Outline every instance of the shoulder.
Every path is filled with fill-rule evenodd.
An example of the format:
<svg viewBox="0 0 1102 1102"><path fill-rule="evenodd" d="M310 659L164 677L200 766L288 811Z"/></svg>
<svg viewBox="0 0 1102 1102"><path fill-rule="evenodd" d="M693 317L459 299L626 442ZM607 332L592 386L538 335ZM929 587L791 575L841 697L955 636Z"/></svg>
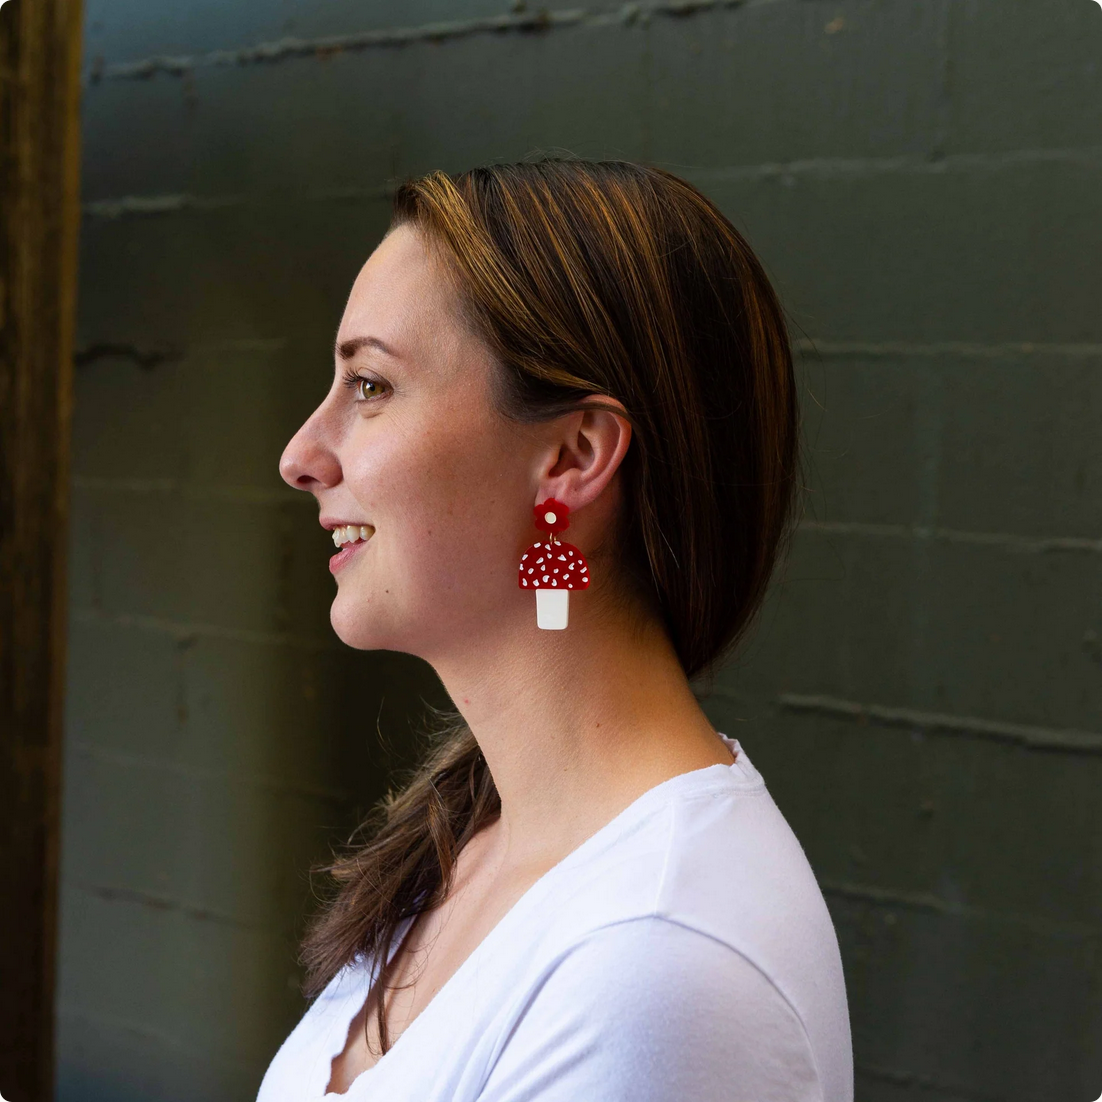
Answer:
<svg viewBox="0 0 1102 1102"><path fill-rule="evenodd" d="M757 1102L823 1099L816 1061L800 1016L761 970L731 947L700 932L653 915L595 929L559 957L532 988L512 1024L490 1077L486 1102L517 1102L529 1098L547 1102L586 1097L643 1102L689 1097L705 1102L751 1097Z"/></svg>
<svg viewBox="0 0 1102 1102"><path fill-rule="evenodd" d="M799 1024L799 1017L773 982L758 966L722 941L660 916L650 915L594 930L563 954L544 977L544 984L554 988L554 994L566 996L577 1006L599 1006L617 1011L625 1021L648 1029L654 1008L661 1008L663 1019L675 1014L687 1021L706 1016L743 1014L751 1004L773 1006L777 1012Z"/></svg>
<svg viewBox="0 0 1102 1102"><path fill-rule="evenodd" d="M795 834L766 789L762 788L751 793L715 792L704 798L682 801L674 806L662 877L655 903L655 913L727 943L779 978L793 965L808 963L812 956L838 954L833 924L817 879Z"/></svg>
<svg viewBox="0 0 1102 1102"><path fill-rule="evenodd" d="M803 1031L801 1020L777 986L759 966L725 942L661 916L650 915L596 929L565 953L548 971L544 983L556 997L565 997L573 1007L614 1013L620 1021L646 1031L653 1028L656 1018L665 1026L675 1022L691 1024L718 1017L729 1023L743 1016L755 1021L761 1011L790 1022L797 1034Z"/></svg>

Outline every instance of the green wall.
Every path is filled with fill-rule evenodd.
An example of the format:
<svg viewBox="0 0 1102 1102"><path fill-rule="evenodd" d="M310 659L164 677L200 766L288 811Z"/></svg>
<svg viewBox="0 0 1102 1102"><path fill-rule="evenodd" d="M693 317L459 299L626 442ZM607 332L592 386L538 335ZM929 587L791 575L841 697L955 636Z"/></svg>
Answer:
<svg viewBox="0 0 1102 1102"><path fill-rule="evenodd" d="M87 0L82 255L73 492L70 689L67 725L58 1097L65 1102L248 1101L280 1040L302 1011L293 947L311 898L306 870L384 787L423 700L446 702L431 669L407 656L342 649L327 625L330 582L312 500L284 488L275 470L282 445L327 388L330 344L351 279L387 224L387 185L403 175L557 150L651 161L688 177L716 199L762 256L790 312L799 349L810 485L806 516L753 640L704 701L718 728L742 739L808 851L837 923L849 984L859 1100L1093 1100L1102 1087L1102 7L1090 0L791 0L531 7L477 0Z"/></svg>

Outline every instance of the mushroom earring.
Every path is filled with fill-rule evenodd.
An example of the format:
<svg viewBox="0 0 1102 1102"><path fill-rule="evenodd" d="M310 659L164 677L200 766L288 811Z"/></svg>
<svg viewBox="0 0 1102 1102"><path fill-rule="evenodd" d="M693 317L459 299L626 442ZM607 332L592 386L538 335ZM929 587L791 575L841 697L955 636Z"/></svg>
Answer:
<svg viewBox="0 0 1102 1102"><path fill-rule="evenodd" d="M557 534L568 527L569 507L551 497L533 508L536 527L548 534L547 542L535 542L522 556L519 566L518 587L536 589L537 627L545 629L566 629L568 622L569 590L587 588L590 583L587 563L578 548L558 540Z"/></svg>

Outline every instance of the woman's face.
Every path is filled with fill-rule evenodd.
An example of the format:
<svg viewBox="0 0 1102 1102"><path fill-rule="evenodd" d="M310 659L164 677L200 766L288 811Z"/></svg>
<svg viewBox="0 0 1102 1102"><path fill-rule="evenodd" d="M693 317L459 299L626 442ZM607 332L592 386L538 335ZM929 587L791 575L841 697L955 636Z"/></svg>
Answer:
<svg viewBox="0 0 1102 1102"><path fill-rule="evenodd" d="M460 639L466 643L511 615L532 618L531 595L517 587L518 562L526 547L540 537L531 521L550 438L536 427L505 422L492 407L490 386L494 365L488 348L468 331L456 313L452 287L414 228L401 225L386 237L364 265L353 286L337 333L334 380L327 396L285 448L280 473L291 486L314 493L324 529L364 525L370 538L334 552L329 564L338 585L330 616L337 636L354 648L404 650L431 660Z"/></svg>

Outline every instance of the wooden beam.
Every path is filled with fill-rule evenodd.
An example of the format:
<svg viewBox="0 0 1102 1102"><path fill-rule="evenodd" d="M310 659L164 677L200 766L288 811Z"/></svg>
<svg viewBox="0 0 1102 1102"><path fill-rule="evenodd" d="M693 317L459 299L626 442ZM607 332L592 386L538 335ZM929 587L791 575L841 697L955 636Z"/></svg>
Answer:
<svg viewBox="0 0 1102 1102"><path fill-rule="evenodd" d="M65 592L72 356L79 214L79 115L81 0L11 0L0 7L0 886L0 1094L10 1102L47 1102L52 1098L60 771L66 615Z"/></svg>

